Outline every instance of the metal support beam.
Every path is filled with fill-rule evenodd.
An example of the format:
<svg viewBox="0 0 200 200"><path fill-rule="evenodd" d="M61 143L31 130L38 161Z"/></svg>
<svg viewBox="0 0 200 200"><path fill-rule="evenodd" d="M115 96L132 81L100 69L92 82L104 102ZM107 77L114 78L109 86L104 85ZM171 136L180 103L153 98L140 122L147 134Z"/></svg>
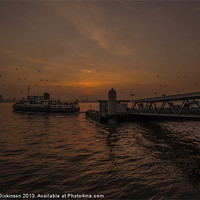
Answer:
<svg viewBox="0 0 200 200"><path fill-rule="evenodd" d="M192 100L193 104L194 104L198 107L196 108L200 108L199 102L197 100L194 99Z"/></svg>
<svg viewBox="0 0 200 200"><path fill-rule="evenodd" d="M137 105L139 109L139 111L143 113L143 109L138 102Z"/></svg>
<svg viewBox="0 0 200 200"><path fill-rule="evenodd" d="M167 103L174 113L177 114L175 110L174 111L174 107L167 101Z"/></svg>
<svg viewBox="0 0 200 200"><path fill-rule="evenodd" d="M181 105L180 109L178 113L178 115L180 115L187 101L185 100L184 99Z"/></svg>
<svg viewBox="0 0 200 200"><path fill-rule="evenodd" d="M193 109L194 107L188 99L187 102Z"/></svg>
<svg viewBox="0 0 200 200"><path fill-rule="evenodd" d="M197 101L196 102L199 109L200 107L199 102Z"/></svg>
<svg viewBox="0 0 200 200"><path fill-rule="evenodd" d="M137 103L134 103L133 108L132 106L133 111L135 107L136 107Z"/></svg>
<svg viewBox="0 0 200 200"><path fill-rule="evenodd" d="M147 109L147 105L148 107L149 102L147 102L144 109Z"/></svg>
<svg viewBox="0 0 200 200"><path fill-rule="evenodd" d="M158 113L158 115L165 106L166 104L166 102L167 101L163 102L160 108L159 107Z"/></svg>
<svg viewBox="0 0 200 200"><path fill-rule="evenodd" d="M154 109L152 105L152 107L153 110L156 115L157 113L157 109L158 111L156 104L154 102L151 104L154 105Z"/></svg>

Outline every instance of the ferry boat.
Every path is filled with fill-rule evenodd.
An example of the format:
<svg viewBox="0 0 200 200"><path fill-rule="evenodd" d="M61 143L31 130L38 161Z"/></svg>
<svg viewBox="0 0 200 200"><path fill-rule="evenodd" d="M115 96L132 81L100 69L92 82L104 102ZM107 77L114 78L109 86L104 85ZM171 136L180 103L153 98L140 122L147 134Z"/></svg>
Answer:
<svg viewBox="0 0 200 200"><path fill-rule="evenodd" d="M13 110L16 112L37 112L56 113L69 113L78 112L80 111L80 107L77 100L71 103L66 103L68 102L63 103L59 100L54 100L50 99L50 94L45 92L43 96L27 96L27 99L24 98L13 104Z"/></svg>

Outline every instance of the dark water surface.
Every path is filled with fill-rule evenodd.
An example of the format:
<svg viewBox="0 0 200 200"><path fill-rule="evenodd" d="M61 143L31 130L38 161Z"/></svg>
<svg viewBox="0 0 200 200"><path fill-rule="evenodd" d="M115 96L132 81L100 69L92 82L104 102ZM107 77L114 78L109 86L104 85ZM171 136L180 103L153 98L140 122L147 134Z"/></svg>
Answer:
<svg viewBox="0 0 200 200"><path fill-rule="evenodd" d="M171 199L200 199L200 122L164 122L142 123L125 123L113 126L99 124L86 118L84 113L74 114L25 114L13 113L11 108L12 104L0 104L0 193L9 194L34 193L50 194L54 193L91 194L101 194L105 195L105 199ZM82 111L88 109L90 104L81 104ZM97 105L93 104L93 108Z"/></svg>

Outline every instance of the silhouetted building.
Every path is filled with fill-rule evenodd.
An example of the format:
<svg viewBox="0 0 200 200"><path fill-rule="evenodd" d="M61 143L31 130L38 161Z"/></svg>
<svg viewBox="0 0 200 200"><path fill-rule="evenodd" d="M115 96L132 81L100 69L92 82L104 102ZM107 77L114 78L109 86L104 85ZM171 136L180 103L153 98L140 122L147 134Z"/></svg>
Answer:
<svg viewBox="0 0 200 200"><path fill-rule="evenodd" d="M130 100L117 100L117 95L116 91L112 88L108 93L108 100L99 100L99 110L101 114L106 114L111 115L122 114L127 113L128 106L128 102L129 104Z"/></svg>

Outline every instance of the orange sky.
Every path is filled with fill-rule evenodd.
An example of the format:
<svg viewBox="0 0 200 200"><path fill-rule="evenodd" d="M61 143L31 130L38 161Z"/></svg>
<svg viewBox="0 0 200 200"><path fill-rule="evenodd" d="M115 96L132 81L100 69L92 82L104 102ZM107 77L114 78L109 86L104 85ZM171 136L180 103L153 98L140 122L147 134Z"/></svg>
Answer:
<svg viewBox="0 0 200 200"><path fill-rule="evenodd" d="M109 89L113 87L118 93L118 98L130 99L130 93L135 93L137 98L155 96L155 91L158 95L200 91L199 75L200 71L200 3L196 2L172 1L168 2L164 1L137 2L125 1L96 1L34 2L15 1L5 2L0 1L0 25L1 29L0 46L0 94L7 98L26 96L27 88L29 84L32 94L40 94L46 91L51 93L54 98L69 99L96 99L105 98Z"/></svg>

